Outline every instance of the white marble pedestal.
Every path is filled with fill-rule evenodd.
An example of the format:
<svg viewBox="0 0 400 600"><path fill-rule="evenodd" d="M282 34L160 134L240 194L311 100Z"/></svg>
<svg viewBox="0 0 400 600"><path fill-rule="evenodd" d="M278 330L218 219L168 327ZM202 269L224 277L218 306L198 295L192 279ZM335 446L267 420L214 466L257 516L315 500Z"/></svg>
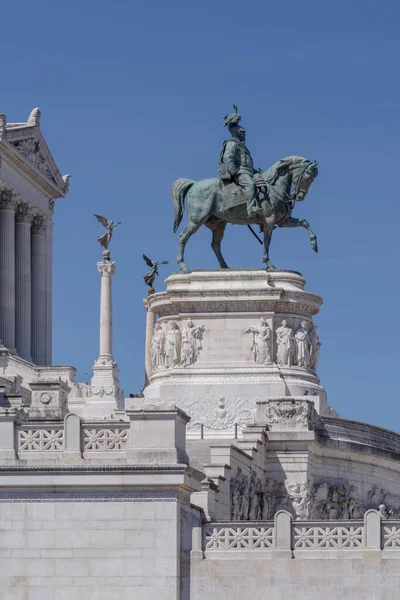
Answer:
<svg viewBox="0 0 400 600"><path fill-rule="evenodd" d="M148 339L147 355L151 355L152 371L142 400L127 400L127 406L139 403L161 404L173 402L192 417L187 429L188 438L231 438L240 435L242 427L254 422L256 402L273 397L305 396L314 402L316 410L321 414L329 414L325 391L321 386L316 371L317 355L316 332L312 319L319 311L322 301L320 296L304 291L305 281L299 273L291 271L280 271L269 273L262 269L244 270L193 271L189 274L176 274L166 278L166 291L152 295L147 301L147 306L158 318L152 338ZM283 356L277 342L277 330L285 319L292 339L290 357ZM308 332L303 336L301 322ZM309 355L314 352L315 365ZM315 345L311 351L312 339Z"/></svg>

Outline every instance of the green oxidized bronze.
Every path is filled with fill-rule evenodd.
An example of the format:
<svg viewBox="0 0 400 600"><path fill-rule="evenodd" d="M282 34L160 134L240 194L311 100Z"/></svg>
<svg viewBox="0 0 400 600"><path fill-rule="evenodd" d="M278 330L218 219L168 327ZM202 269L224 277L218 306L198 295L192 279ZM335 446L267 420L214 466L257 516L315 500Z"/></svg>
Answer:
<svg viewBox="0 0 400 600"><path fill-rule="evenodd" d="M149 294L155 293L153 288L155 279L158 274L159 276L158 267L161 264L168 264L168 261L154 261L149 258L143 254L143 259L146 263L152 269L145 274L144 279L146 285L149 286Z"/></svg>
<svg viewBox="0 0 400 600"><path fill-rule="evenodd" d="M317 163L299 156L290 156L278 161L265 172L254 170L252 157L245 144L246 134L244 128L239 125L241 118L234 105L235 112L224 117L224 123L228 128L232 137L224 143L220 156L219 178L201 180L196 182L188 179L177 179L172 186L172 197L174 209L174 232L180 226L186 201L189 223L180 235L177 261L182 272L190 271L184 263L184 249L188 239L204 224L213 232L212 247L222 268L228 268L221 252L221 243L227 223L246 225L258 224L263 234L264 255L263 260L268 270L276 270L269 258L269 248L274 227L303 227L307 230L313 250L318 251L317 239L308 222L291 216L295 202L304 200L310 186L318 174Z"/></svg>

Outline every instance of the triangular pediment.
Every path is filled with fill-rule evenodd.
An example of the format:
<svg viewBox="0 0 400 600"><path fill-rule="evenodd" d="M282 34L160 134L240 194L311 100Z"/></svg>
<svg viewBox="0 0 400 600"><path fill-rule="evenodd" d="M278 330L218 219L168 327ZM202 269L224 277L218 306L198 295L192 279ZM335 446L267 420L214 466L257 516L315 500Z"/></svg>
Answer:
<svg viewBox="0 0 400 600"><path fill-rule="evenodd" d="M23 158L27 163L41 174L45 178L59 189L63 195L68 192L69 175L62 177L40 130L40 109L34 109L26 123L7 123L3 128L1 138L6 140Z"/></svg>

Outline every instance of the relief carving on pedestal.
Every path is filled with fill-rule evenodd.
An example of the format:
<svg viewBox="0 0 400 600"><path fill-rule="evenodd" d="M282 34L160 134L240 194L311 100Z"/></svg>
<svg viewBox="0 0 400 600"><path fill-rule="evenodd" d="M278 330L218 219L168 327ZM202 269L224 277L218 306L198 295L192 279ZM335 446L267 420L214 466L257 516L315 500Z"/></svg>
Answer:
<svg viewBox="0 0 400 600"><path fill-rule="evenodd" d="M293 364L294 344L293 330L289 327L286 320L282 320L281 325L276 331L277 347L277 364L280 366L289 366L289 367Z"/></svg>
<svg viewBox="0 0 400 600"><path fill-rule="evenodd" d="M229 429L233 429L236 425L242 428L254 422L255 407L256 403L254 398L241 397L237 398L227 398L223 397L218 400L217 406L208 399L204 398L184 398L176 401L176 405L187 413L191 417L191 421L187 424L187 430L197 430L202 427L206 430L222 431Z"/></svg>
<svg viewBox="0 0 400 600"><path fill-rule="evenodd" d="M180 329L175 321L170 321L168 324L166 336L165 347L165 366L168 368L172 368L176 366L180 363L181 358L181 354L182 340Z"/></svg>
<svg viewBox="0 0 400 600"><path fill-rule="evenodd" d="M151 344L151 356L153 372L165 368L169 369L179 366L185 367L190 366L196 362L203 347L202 344L203 335L205 331L204 325L196 326L190 316L181 334L178 324L173 320L168 323L166 331L161 324L157 323L154 328Z"/></svg>
<svg viewBox="0 0 400 600"><path fill-rule="evenodd" d="M310 364L310 341L308 331L309 325L307 321L301 321L300 327L296 331L294 336L295 340L296 364L301 367L309 368Z"/></svg>
<svg viewBox="0 0 400 600"><path fill-rule="evenodd" d="M270 431L285 429L304 430L313 430L318 422L318 417L313 402L308 400L283 399L281 400L270 400L267 405L266 414L266 423Z"/></svg>
<svg viewBox="0 0 400 600"><path fill-rule="evenodd" d="M163 328L160 324L156 323L154 327L154 330L151 342L151 360L153 372L159 369L164 368L165 364L165 336Z"/></svg>
<svg viewBox="0 0 400 600"><path fill-rule="evenodd" d="M180 364L185 367L194 364L197 360L202 348L202 341L205 330L204 325L196 327L189 316L187 323L182 332L182 352Z"/></svg>
<svg viewBox="0 0 400 600"><path fill-rule="evenodd" d="M261 318L259 327L251 327L246 330L245 333L251 333L253 337L253 340L251 348L255 363L261 366L268 366L272 365L271 352L271 330L265 318Z"/></svg>
<svg viewBox="0 0 400 600"><path fill-rule="evenodd" d="M277 362L278 366L285 366L289 367L294 366L310 369L315 372L318 364L321 344L317 332L317 327L308 321L302 320L298 328L294 331L288 324L287 320L283 319L276 331L277 353Z"/></svg>

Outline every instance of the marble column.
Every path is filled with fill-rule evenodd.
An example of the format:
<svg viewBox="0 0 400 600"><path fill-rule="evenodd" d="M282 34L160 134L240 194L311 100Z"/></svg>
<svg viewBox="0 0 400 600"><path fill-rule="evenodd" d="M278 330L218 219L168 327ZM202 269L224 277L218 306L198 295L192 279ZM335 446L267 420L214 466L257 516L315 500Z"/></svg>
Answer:
<svg viewBox="0 0 400 600"><path fill-rule="evenodd" d="M5 346L12 352L16 353L15 344L15 214L17 203L15 196L11 191L5 190L0 191L0 337Z"/></svg>
<svg viewBox="0 0 400 600"><path fill-rule="evenodd" d="M110 260L110 254L107 249L103 254L104 257L102 261L98 263L98 270L101 274L101 287L100 310L100 352L99 359L108 358L112 359L112 276L115 272L115 263Z"/></svg>
<svg viewBox="0 0 400 600"><path fill-rule="evenodd" d="M46 360L47 365L52 365L52 241L53 227L54 225L51 219L48 219L46 232L47 246L47 337ZM54 210L54 201L50 201L49 208L52 216Z"/></svg>
<svg viewBox="0 0 400 600"><path fill-rule="evenodd" d="M15 288L16 292L15 297L15 308L16 312L15 323L16 348L19 355L26 360L32 362L31 345L31 276L31 225L35 214L28 204L19 204L16 214L15 237L15 271L16 277Z"/></svg>
<svg viewBox="0 0 400 600"><path fill-rule="evenodd" d="M94 372L88 392L88 396L83 411L83 417L88 419L105 417L109 418L119 409L123 409L123 395L118 376L119 371L112 355L112 278L116 268L115 263L110 260L110 251L106 250L103 253L103 260L97 263L98 270L101 274L100 321L100 341L99 356L93 367Z"/></svg>
<svg viewBox="0 0 400 600"><path fill-rule="evenodd" d="M36 216L33 221L31 234L32 288L32 354L33 362L38 365L45 365L47 361L47 355L46 351L47 343L47 253L46 230L46 219L42 216Z"/></svg>
<svg viewBox="0 0 400 600"><path fill-rule="evenodd" d="M155 319L155 315L153 311L147 306L146 315L146 322L145 345L145 386L149 385L149 380L152 374L151 344L152 338L154 331ZM147 304L147 300L144 302Z"/></svg>

